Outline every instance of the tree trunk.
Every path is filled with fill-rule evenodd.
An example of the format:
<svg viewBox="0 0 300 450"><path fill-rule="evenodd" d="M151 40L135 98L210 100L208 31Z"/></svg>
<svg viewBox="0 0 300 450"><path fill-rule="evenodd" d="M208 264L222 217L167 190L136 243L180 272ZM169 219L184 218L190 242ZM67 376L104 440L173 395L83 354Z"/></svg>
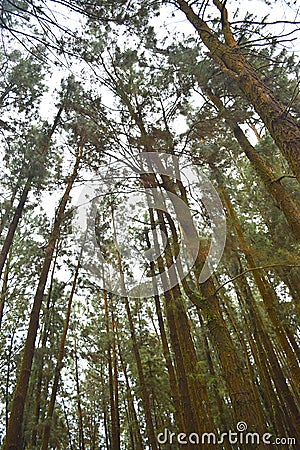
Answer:
<svg viewBox="0 0 300 450"><path fill-rule="evenodd" d="M268 315L275 331L278 341L285 352L291 374L295 381L298 388L300 387L300 381L299 364L296 356L289 342L286 337L285 331L277 315L275 307L277 302L273 291L264 276L257 271L253 271L253 277L258 288L265 306ZM221 184L220 175L213 169L220 187L220 192L225 205L232 222L233 227L237 236L239 244L245 255L249 267L256 267L256 264L250 248L247 246L246 239L238 218L234 210L229 197L224 188Z"/></svg>
<svg viewBox="0 0 300 450"><path fill-rule="evenodd" d="M232 404L234 416L237 422L243 417L246 422L256 430L262 431L257 410L260 406L256 403L251 386L244 373L243 367L237 353L221 311L218 298L215 294L216 289L211 278L200 285L196 282L197 288L200 294L200 299L189 287L183 278L182 283L187 295L194 304L200 308L205 319L209 330L212 342L221 362L222 370L230 396ZM198 254L195 264L195 274L197 280L206 259L206 254L203 248L200 248ZM164 183L167 189L174 194L177 194L173 181L164 176ZM177 187L181 193L182 200L187 204L187 197L183 185L179 182ZM174 242L178 243L178 238L174 234L173 238ZM174 230L170 217L168 217L170 226Z"/></svg>
<svg viewBox="0 0 300 450"><path fill-rule="evenodd" d="M162 234L166 237L167 241L164 262L162 257L158 257L158 269L161 274L164 291L166 316L170 335L170 339L175 358L175 365L184 424L183 430L188 434L197 432L200 436L203 432L213 430L214 426L210 411L206 387L204 379L197 366L197 359L190 333L190 329L186 313L181 305L182 301L180 290L178 286L170 289L169 280L165 271L165 267L169 268L172 264L172 251L164 216L158 209L157 213ZM151 207L149 210L151 226L156 254L160 255L157 233L155 229L155 221ZM188 443L186 448L192 448L192 444Z"/></svg>
<svg viewBox="0 0 300 450"><path fill-rule="evenodd" d="M112 353L112 360L113 376L112 380L113 386L114 404L115 406L115 436L116 448L120 450L120 425L119 402L119 391L118 372L119 374L118 367L118 357L116 343L116 333L114 313L114 308L112 302L112 297L113 296L109 295L110 303L111 319L112 341L111 347Z"/></svg>
<svg viewBox="0 0 300 450"><path fill-rule="evenodd" d="M198 32L203 43L209 50L210 57L216 61L224 72L229 75L240 88L266 126L278 147L288 162L292 171L300 182L300 127L282 104L276 99L274 94L266 84L259 77L255 70L246 59L239 47L232 34L227 17L227 12L224 3L214 1L214 3L221 6L222 12L223 32L225 39L225 43L221 42L205 21L195 13L191 5L186 0L176 0L177 7L186 15L188 20Z"/></svg>
<svg viewBox="0 0 300 450"><path fill-rule="evenodd" d="M79 450L85 450L85 437L84 433L83 416L81 402L81 393L79 376L78 363L77 345L75 339L74 344L74 353L75 371L76 393L77 404L78 420L78 432Z"/></svg>
<svg viewBox="0 0 300 450"><path fill-rule="evenodd" d="M130 432L132 436L134 443L134 450L144 450L143 442L140 430L140 427L134 403L133 395L132 395L128 376L126 366L123 359L121 350L120 345L120 341L118 336L117 329L116 331L117 343L119 356L122 369L125 378L126 386L126 393L128 405L130 420Z"/></svg>
<svg viewBox="0 0 300 450"><path fill-rule="evenodd" d="M160 340L161 338L163 352L168 372L171 392L172 398L174 404L175 412L175 419L178 430L182 432L185 431L185 427L184 422L183 413L180 401L180 396L175 372L169 348L162 312L159 295L155 293L154 297L156 312L158 320L160 335ZM150 261L150 269L151 275L153 278L155 274L154 261ZM151 245L149 238L148 233L145 233L147 248L150 249Z"/></svg>
<svg viewBox="0 0 300 450"><path fill-rule="evenodd" d="M0 297L0 331L1 329L4 312L5 303L7 291L8 283L8 279L10 267L11 251L10 249L10 254L7 260L4 273L3 280Z"/></svg>
<svg viewBox="0 0 300 450"><path fill-rule="evenodd" d="M114 357L112 355L113 350L112 348L113 330L111 329L109 313L108 296L107 292L104 288L103 294L105 314L107 339L108 339L107 350L108 369L109 379L108 381L109 385L110 409L111 429L111 450L119 450L120 448L119 428L118 419L118 414L117 410L119 405L116 403L118 386L116 386L116 379L115 381L116 373L116 365L113 361Z"/></svg>
<svg viewBox="0 0 300 450"><path fill-rule="evenodd" d="M18 205L14 213L14 215L9 227L6 237L1 250L0 257L0 278L1 278L4 266L9 252L12 245L14 236L19 222L24 209L25 204L27 200L29 192L31 188L32 179L29 177L24 186Z"/></svg>
<svg viewBox="0 0 300 450"><path fill-rule="evenodd" d="M278 431L278 435L284 435L290 432L295 426L294 420L291 416L290 410L295 410L295 404L290 392L281 368L276 358L271 341L266 331L251 290L246 279L238 278L235 282L237 292L241 291L241 296L239 296L240 304L244 313L246 324L250 324L246 328L252 331L249 334L249 343L251 347L253 356L257 364L258 373L261 380L261 388L266 404L266 410ZM274 384L276 390L274 393Z"/></svg>
<svg viewBox="0 0 300 450"><path fill-rule="evenodd" d="M46 253L33 303L21 365L19 376L13 397L8 428L4 445L3 450L22 450L22 429L24 409L27 394L33 359L36 339L39 323L39 317L45 289L48 276L56 243L59 238L60 229L64 216L66 206L69 199L69 195L77 176L82 153L81 148L78 156L77 156L73 172L69 179L65 192L62 198L56 215L54 224L49 238L49 242L45 252Z"/></svg>
<svg viewBox="0 0 300 450"><path fill-rule="evenodd" d="M19 203L15 211L12 221L10 225L4 242L1 250L0 257L0 278L1 278L4 266L13 241L14 236L19 222L22 215L27 198L32 185L33 177L29 176L25 184L20 198ZM63 106L61 106L58 111L53 124L46 137L45 142L40 151L40 157L44 154L49 147L52 137L57 127L63 110Z"/></svg>
<svg viewBox="0 0 300 450"><path fill-rule="evenodd" d="M54 277L56 268L58 253L58 246L56 246L56 252L53 263L52 270L50 278L50 283L49 290L47 296L47 302L45 310L44 325L42 333L41 341L41 345L42 353L40 358L36 361L37 367L37 378L35 396L35 412L34 416L35 424L33 427L31 438L31 443L34 448L37 444L37 430L40 419L41 413L41 400L42 390L43 374L45 357L44 353L49 335L50 321L50 305L52 293ZM45 397L47 397L47 393L45 393Z"/></svg>
<svg viewBox="0 0 300 450"><path fill-rule="evenodd" d="M63 332L61 337L60 344L55 371L54 379L49 403L48 407L46 420L43 435L41 450L47 450L50 436L51 426L58 389L60 376L63 365L63 360L65 352L65 347L71 314L72 305L77 283L83 251L83 247L82 247L79 255L77 264L74 276L71 290L68 302L66 315Z"/></svg>
<svg viewBox="0 0 300 450"><path fill-rule="evenodd" d="M112 210L112 218L114 234L114 240L116 248L118 266L120 278L122 294L125 303L125 307L127 315L135 360L137 365L139 379L140 385L140 391L145 415L146 425L149 441L152 450L158 450L157 442L154 429L152 416L151 412L150 401L150 397L148 389L146 384L139 350L137 342L135 329L128 297L126 291L124 276L122 265L121 254L120 254L117 240L116 227L115 225L113 209Z"/></svg>
<svg viewBox="0 0 300 450"><path fill-rule="evenodd" d="M264 184L266 189L273 198L276 206L282 211L296 238L300 240L300 212L297 205L272 168L267 164L248 140L245 134L236 121L231 118L230 112L226 110L220 98L208 87L203 87L203 90L224 117L228 125L233 132L236 139L249 160L257 174Z"/></svg>

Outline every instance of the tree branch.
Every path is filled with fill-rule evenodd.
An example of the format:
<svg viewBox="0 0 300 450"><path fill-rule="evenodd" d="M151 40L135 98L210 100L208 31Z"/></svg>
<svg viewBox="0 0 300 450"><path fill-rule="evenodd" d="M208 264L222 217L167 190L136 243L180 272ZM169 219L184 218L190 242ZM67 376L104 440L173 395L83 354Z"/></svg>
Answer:
<svg viewBox="0 0 300 450"><path fill-rule="evenodd" d="M216 289L213 295L213 296L217 294L223 287L241 277L250 272L252 272L258 270L262 270L270 268L279 267L288 267L292 268L296 267L300 267L300 265L298 264L292 264L279 263L275 264L263 266L260 266L252 268L249 268L245 270L229 280L225 282Z"/></svg>

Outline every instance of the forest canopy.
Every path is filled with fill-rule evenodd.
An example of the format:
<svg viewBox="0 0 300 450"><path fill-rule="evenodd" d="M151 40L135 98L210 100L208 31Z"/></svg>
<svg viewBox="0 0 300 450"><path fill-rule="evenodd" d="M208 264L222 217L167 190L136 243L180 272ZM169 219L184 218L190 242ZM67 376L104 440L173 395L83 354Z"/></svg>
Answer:
<svg viewBox="0 0 300 450"><path fill-rule="evenodd" d="M300 165L299 8L296 1L182 0L2 0L0 20L0 137L2 158L0 208L0 360L0 445L3 450L46 449L113 450L218 449L299 449L300 435L299 311Z"/></svg>

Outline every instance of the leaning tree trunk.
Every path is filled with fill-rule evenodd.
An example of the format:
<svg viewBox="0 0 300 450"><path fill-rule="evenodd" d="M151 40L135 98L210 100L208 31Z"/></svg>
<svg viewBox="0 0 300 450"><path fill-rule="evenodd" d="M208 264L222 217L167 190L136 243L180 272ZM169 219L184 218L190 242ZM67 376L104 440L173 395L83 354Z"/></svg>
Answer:
<svg viewBox="0 0 300 450"><path fill-rule="evenodd" d="M45 256L31 312L30 317L20 371L17 383L13 397L8 428L4 445L3 450L22 450L22 428L25 402L27 394L33 359L36 339L39 323L39 317L49 272L56 243L59 238L60 230L69 196L70 192L77 177L82 154L82 149L80 149L79 154L76 159L72 175L70 177L65 191L60 203L49 239L49 242L45 251Z"/></svg>
<svg viewBox="0 0 300 450"><path fill-rule="evenodd" d="M203 90L207 96L214 104L225 119L227 124L232 131L241 148L244 152L251 163L254 169L264 184L266 189L273 198L275 203L283 213L288 223L296 238L300 240L300 210L288 191L282 183L280 178L276 175L273 169L267 164L248 140L245 134L236 121L232 118L230 113L224 106L221 100L207 85Z"/></svg>
<svg viewBox="0 0 300 450"><path fill-rule="evenodd" d="M262 319L248 282L245 278L241 277L236 279L234 283L245 320L249 336L249 342L261 381L263 396L266 410L278 431L278 435L284 435L290 431L294 433L295 429L294 419L291 415L291 411L297 410L296 406L285 377L277 359L268 333ZM236 256L240 267L242 267L240 259ZM274 392L274 385L276 390Z"/></svg>
<svg viewBox="0 0 300 450"><path fill-rule="evenodd" d="M257 73L243 54L236 41L233 36L227 16L227 11L224 4L218 0L214 0L214 4L221 10L223 29L223 34L225 39L225 43L221 42L215 33L201 17L197 15L190 4L184 0L175 0L177 5L197 31L203 43L210 50L209 54L220 66L222 70L232 78L242 91L264 123L274 140L276 144L288 162L291 169L300 182L300 127L282 104L276 99L274 94L268 86L259 77Z"/></svg>
<svg viewBox="0 0 300 450"><path fill-rule="evenodd" d="M8 282L10 268L11 252L10 250L7 260L3 277L3 281L1 290L0 299L0 331L1 329L4 312L6 298L7 294Z"/></svg>
<svg viewBox="0 0 300 450"><path fill-rule="evenodd" d="M186 419L187 431L190 433L197 430L199 434L215 429L211 409L206 382L204 375L200 370L194 344L192 339L187 315L183 305L182 293L178 284L165 293L166 307L166 313L169 324L171 338L175 349L178 344L177 354L178 372L180 375L182 384L187 383L186 393L188 393L190 404L191 413ZM178 242L172 235L173 241L173 247L171 244L167 229L164 214L159 209L157 213L161 231L166 237L165 266L169 269L173 263L172 253L174 252L174 244ZM165 213L167 217L170 226L170 216ZM194 414L193 422L189 421ZM153 229L154 223L152 219L151 224ZM183 371L181 365L181 364L183 364ZM188 400L186 396L185 402ZM180 282L178 277L178 283Z"/></svg>

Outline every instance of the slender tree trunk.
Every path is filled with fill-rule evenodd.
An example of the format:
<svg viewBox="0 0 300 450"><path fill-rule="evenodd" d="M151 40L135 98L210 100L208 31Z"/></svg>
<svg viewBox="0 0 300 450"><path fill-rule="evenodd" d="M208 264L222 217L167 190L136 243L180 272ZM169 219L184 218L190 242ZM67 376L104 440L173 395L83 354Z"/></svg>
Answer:
<svg viewBox="0 0 300 450"><path fill-rule="evenodd" d="M150 404L150 398L148 389L145 382L144 373L141 360L137 342L136 337L131 310L128 297L124 297L126 311L129 324L130 331L133 349L137 366L139 377L141 397L142 398L145 415L148 435L150 444L152 450L158 450L153 423Z"/></svg>
<svg viewBox="0 0 300 450"><path fill-rule="evenodd" d="M114 339L112 327L110 323L109 307L108 300L108 295L106 290L104 288L103 294L106 324L106 331L108 340L107 349L108 370L109 378L109 382L110 409L111 429L111 446L112 450L119 450L120 448L119 426L118 413L118 393L115 391L118 391L118 387L115 378L117 377L116 370L115 356L112 356L113 349L112 348L112 339Z"/></svg>
<svg viewBox="0 0 300 450"><path fill-rule="evenodd" d="M65 192L62 198L57 212L47 248L45 250L45 257L31 312L30 318L21 365L20 371L13 398L8 428L4 445L3 450L22 450L22 428L25 402L26 400L34 353L35 344L39 323L39 317L45 289L48 276L56 243L59 238L60 229L64 216L66 206L69 199L69 195L77 176L82 153L81 148L77 157L73 172L69 179Z"/></svg>
<svg viewBox="0 0 300 450"><path fill-rule="evenodd" d="M114 400L115 408L115 427L116 425L115 436L116 448L119 449L120 447L120 425L119 402L119 391L118 372L119 374L118 365L118 357L116 343L116 331L114 313L114 307L112 301L112 297L113 296L109 295L110 303L109 305L111 314L111 319L112 341L111 349L112 351L112 359L113 377L112 381L113 385Z"/></svg>
<svg viewBox="0 0 300 450"><path fill-rule="evenodd" d="M13 346L15 335L15 331L11 334L10 343L7 358L7 368L6 372L5 393L5 427L7 433L9 418L9 403L10 397L9 388L11 372L11 361L13 350Z"/></svg>
<svg viewBox="0 0 300 450"><path fill-rule="evenodd" d="M74 448L72 442L72 438L71 434L69 421L68 416L63 398L62 400L64 415L67 427L69 442L70 450L73 450Z"/></svg>
<svg viewBox="0 0 300 450"><path fill-rule="evenodd" d="M0 299L0 331L1 329L4 312L5 303L8 285L8 279L10 267L11 251L10 249L8 260L7 258L7 260L3 277L3 281L1 290Z"/></svg>
<svg viewBox="0 0 300 450"><path fill-rule="evenodd" d="M195 13L191 5L186 0L176 0L177 7L186 15L188 20L198 32L202 41L210 52L210 57L214 59L221 67L224 72L229 75L240 88L266 126L278 147L288 162L292 171L300 182L300 127L284 106L276 99L274 94L266 84L259 77L257 73L243 54L232 34L227 17L227 11L225 5L218 1L214 0L215 4L221 11L225 43L221 42L205 21Z"/></svg>
<svg viewBox="0 0 300 450"><path fill-rule="evenodd" d="M121 350L120 343L117 330L116 331L116 335L118 348L118 352L123 373L125 378L126 386L126 393L129 411L129 416L131 417L131 421L132 425L130 426L132 435L133 435L134 445L135 450L142 450L144 449L142 437L140 431L140 427L134 403L134 400L132 395L128 376L126 366L124 362Z"/></svg>
<svg viewBox="0 0 300 450"><path fill-rule="evenodd" d="M77 345L75 339L74 344L74 355L75 371L76 393L77 402L78 422L78 434L79 446L79 450L85 450L85 437L84 433L83 416L81 402L81 393L79 377L78 362Z"/></svg>
<svg viewBox="0 0 300 450"><path fill-rule="evenodd" d="M152 450L158 450L157 442L154 429L152 416L151 412L150 401L150 397L148 389L146 384L139 350L137 342L135 329L130 306L128 297L127 295L125 283L121 257L119 250L117 239L116 229L113 210L112 211L112 218L114 233L114 239L116 248L117 256L117 260L120 277L121 287L122 291L122 295L124 299L131 337L133 349L138 371L140 386L141 397L142 399L146 422L147 431L150 445Z"/></svg>
<svg viewBox="0 0 300 450"><path fill-rule="evenodd" d="M63 332L61 337L60 344L55 371L54 379L49 403L48 407L46 420L43 435L41 450L47 450L50 436L51 426L58 389L60 376L63 365L63 360L65 353L65 346L70 320L73 300L77 285L77 284L82 256L84 243L83 244L78 259L77 265L75 271L71 290L68 302L66 315Z"/></svg>
<svg viewBox="0 0 300 450"><path fill-rule="evenodd" d="M1 250L0 257L0 278L2 277L2 273L10 249L13 242L14 236L19 222L22 215L27 198L32 185L33 177L29 176L25 184L20 198L19 203L15 211L12 221L10 225L4 242ZM63 110L63 106L61 106L58 111L53 124L46 137L45 142L40 151L40 156L42 156L50 146L51 139L57 127Z"/></svg>
<svg viewBox="0 0 300 450"><path fill-rule="evenodd" d="M300 386L300 379L299 364L296 356L286 337L285 331L276 313L276 301L275 296L266 279L257 271L253 271L253 277L255 281L265 305L269 317L272 324L278 340L284 351L288 362L291 374L295 381L299 389ZM220 185L221 182L220 177L214 168L220 187L220 192L229 215L232 221L232 225L236 234L241 248L245 255L249 267L256 267L256 264L250 248L246 242L245 236L237 216L234 210L230 199L223 186Z"/></svg>
<svg viewBox="0 0 300 450"><path fill-rule="evenodd" d="M7 223L10 216L11 212L16 196L20 184L22 184L22 179L23 178L19 177L12 192L12 195L8 204L6 207L4 212L1 218L0 227L0 237L2 234L3 230L5 227Z"/></svg>
<svg viewBox="0 0 300 450"><path fill-rule="evenodd" d="M183 432L185 428L182 407L181 408L180 398L176 376L169 348L162 312L159 295L155 293L154 298L155 302L156 312L158 319L159 328L163 351L165 359L168 372L171 392L172 398L174 404L175 412L175 418L178 430ZM150 265L151 276L154 277L155 273L154 262L151 260ZM148 233L145 233L146 241L148 249L152 248L149 238Z"/></svg>
<svg viewBox="0 0 300 450"><path fill-rule="evenodd" d="M107 401L105 393L105 385L106 381L104 378L103 369L103 365L101 362L100 368L101 388L101 392L102 400L101 405L102 403L103 417L103 424L105 440L106 450L111 450L111 439L109 427L108 413L107 410Z"/></svg>
<svg viewBox="0 0 300 450"><path fill-rule="evenodd" d="M31 443L34 448L37 444L37 430L40 419L41 413L41 405L42 387L43 379L44 363L45 357L44 353L49 335L50 321L50 307L52 295L53 284L58 254L58 246L56 246L56 252L53 263L48 294L47 295L47 302L45 310L44 326L42 332L41 345L42 353L40 357L36 362L37 364L37 378L35 396L35 412L34 416L35 424L33 427L31 439ZM47 392L45 396L47 398Z"/></svg>
<svg viewBox="0 0 300 450"><path fill-rule="evenodd" d="M16 230L20 219L23 212L24 207L27 200L30 189L31 189L32 179L29 177L24 186L18 205L14 213L14 215L1 250L0 257L0 278L1 278L4 266L9 252L11 247Z"/></svg>

